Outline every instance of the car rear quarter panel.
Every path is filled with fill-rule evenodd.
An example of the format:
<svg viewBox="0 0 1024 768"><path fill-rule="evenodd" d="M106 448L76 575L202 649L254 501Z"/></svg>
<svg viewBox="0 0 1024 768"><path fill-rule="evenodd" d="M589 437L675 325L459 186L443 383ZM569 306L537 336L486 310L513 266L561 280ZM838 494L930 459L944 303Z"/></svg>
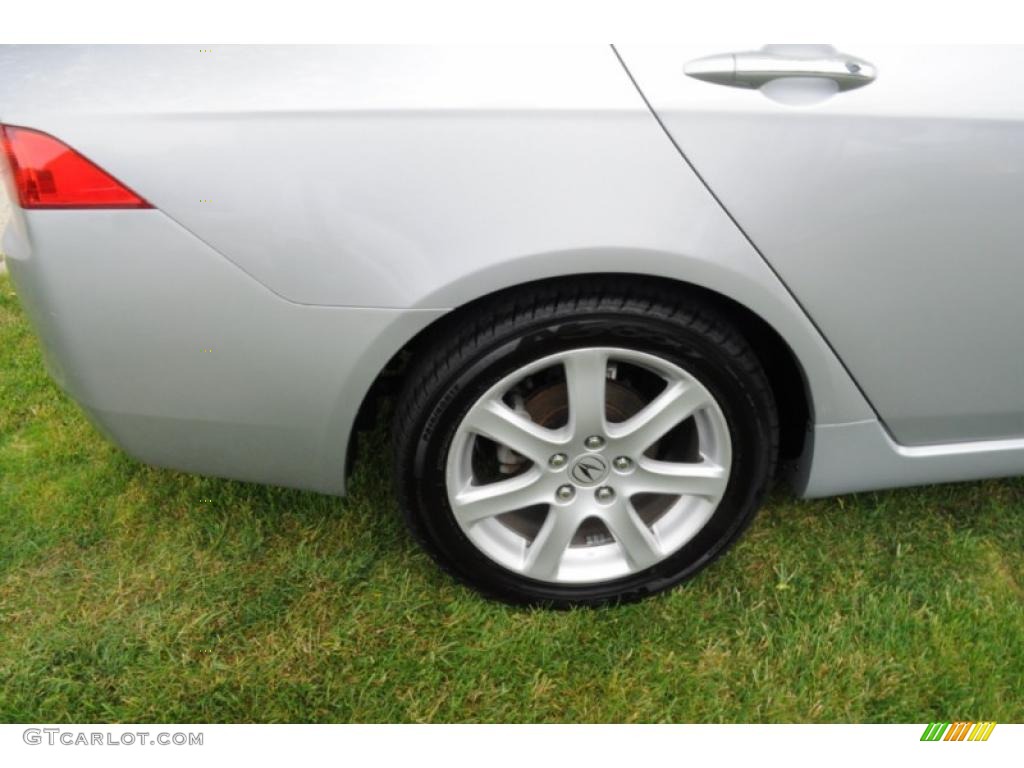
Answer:
<svg viewBox="0 0 1024 768"><path fill-rule="evenodd" d="M184 47L16 49L0 50L0 67L16 75L0 84L0 120L46 130L76 148L151 201L158 211L34 211L23 217L22 235L12 246L15 277L66 387L119 442L146 461L195 471L340 492L348 431L370 383L392 354L437 316L492 291L546 277L601 272L650 274L693 283L728 296L767 320L792 347L806 375L816 424L871 421L873 413L811 322L671 145L609 47L546 49L213 48Z"/></svg>

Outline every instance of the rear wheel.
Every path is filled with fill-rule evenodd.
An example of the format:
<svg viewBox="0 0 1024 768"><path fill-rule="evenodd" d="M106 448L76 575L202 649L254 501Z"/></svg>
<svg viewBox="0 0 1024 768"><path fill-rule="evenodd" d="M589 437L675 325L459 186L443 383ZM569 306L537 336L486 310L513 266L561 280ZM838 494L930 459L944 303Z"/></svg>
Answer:
<svg viewBox="0 0 1024 768"><path fill-rule="evenodd" d="M729 321L701 298L665 293L643 285L624 290L596 280L571 291L545 290L525 299L512 293L439 330L410 376L396 412L396 458L400 500L411 530L443 567L483 592L509 601L565 605L634 599L670 586L698 572L734 540L753 516L770 480L777 454L778 426L770 386L756 356Z"/></svg>

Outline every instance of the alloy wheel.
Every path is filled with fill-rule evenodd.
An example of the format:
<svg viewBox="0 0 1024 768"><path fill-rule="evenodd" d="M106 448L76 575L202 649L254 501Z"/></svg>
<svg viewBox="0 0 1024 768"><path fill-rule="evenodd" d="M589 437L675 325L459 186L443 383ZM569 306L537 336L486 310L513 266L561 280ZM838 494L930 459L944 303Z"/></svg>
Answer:
<svg viewBox="0 0 1024 768"><path fill-rule="evenodd" d="M445 477L449 504L459 528L481 553L510 571L541 582L575 584L603 582L644 571L671 556L695 536L712 517L729 484L732 457L729 425L719 404L705 386L683 368L656 355L615 347L591 347L569 350L539 359L503 377L472 404L455 431L447 456Z"/></svg>

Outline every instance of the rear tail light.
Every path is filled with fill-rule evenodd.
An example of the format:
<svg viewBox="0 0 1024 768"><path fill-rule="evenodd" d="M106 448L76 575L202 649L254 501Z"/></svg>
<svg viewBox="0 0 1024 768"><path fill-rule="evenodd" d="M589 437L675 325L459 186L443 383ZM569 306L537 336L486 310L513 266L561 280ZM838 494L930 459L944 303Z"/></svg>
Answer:
<svg viewBox="0 0 1024 768"><path fill-rule="evenodd" d="M0 125L0 142L9 163L19 204L24 209L62 208L67 209L98 208L152 208L149 203L79 153L48 134L26 128Z"/></svg>

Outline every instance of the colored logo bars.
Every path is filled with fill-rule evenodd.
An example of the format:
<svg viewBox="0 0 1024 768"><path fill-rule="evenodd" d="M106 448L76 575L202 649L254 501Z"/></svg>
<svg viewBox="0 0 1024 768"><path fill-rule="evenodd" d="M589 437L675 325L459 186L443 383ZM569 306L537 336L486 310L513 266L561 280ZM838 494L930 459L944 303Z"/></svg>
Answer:
<svg viewBox="0 0 1024 768"><path fill-rule="evenodd" d="M952 723L929 723L921 737L920 741L987 741L995 726L996 722L954 722Z"/></svg>

